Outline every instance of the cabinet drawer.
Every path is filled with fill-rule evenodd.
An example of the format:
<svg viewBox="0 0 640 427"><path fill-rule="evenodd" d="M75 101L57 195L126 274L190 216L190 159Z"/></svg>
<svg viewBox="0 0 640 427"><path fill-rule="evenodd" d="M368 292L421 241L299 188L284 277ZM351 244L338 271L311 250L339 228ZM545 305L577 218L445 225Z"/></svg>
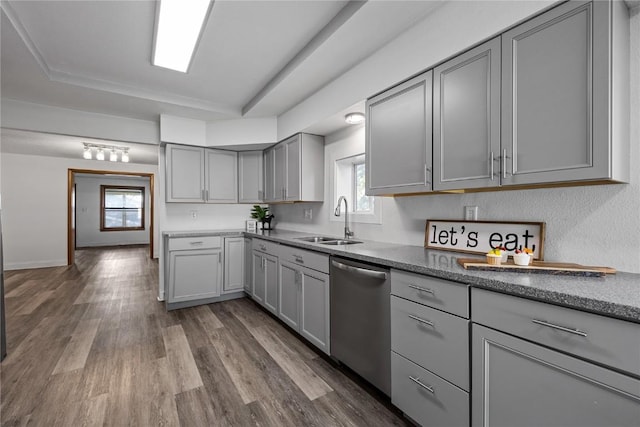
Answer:
<svg viewBox="0 0 640 427"><path fill-rule="evenodd" d="M168 248L169 251L182 250L207 249L214 248L222 248L222 238L219 236L202 236L200 237L189 237L173 238L169 239Z"/></svg>
<svg viewBox="0 0 640 427"><path fill-rule="evenodd" d="M295 264L326 273L329 273L329 257L326 255L288 246L281 246L280 251L280 258Z"/></svg>
<svg viewBox="0 0 640 427"><path fill-rule="evenodd" d="M544 303L475 288L472 290L473 322L501 330L510 334L619 369L640 376L640 325L629 322Z"/></svg>
<svg viewBox="0 0 640 427"><path fill-rule="evenodd" d="M446 280L395 270L391 270L391 294L404 298L463 317L469 318L469 306L468 285L458 283Z"/></svg>
<svg viewBox="0 0 640 427"><path fill-rule="evenodd" d="M255 250L273 255L278 257L279 244L272 242L260 239L254 238L252 244L253 251Z"/></svg>
<svg viewBox="0 0 640 427"><path fill-rule="evenodd" d="M392 295L391 300L391 349L396 352L467 391L469 390L469 321Z"/></svg>
<svg viewBox="0 0 640 427"><path fill-rule="evenodd" d="M457 427L469 425L469 397L467 393L392 351L391 355L392 375L392 403L400 409L408 416L423 426L453 426Z"/></svg>

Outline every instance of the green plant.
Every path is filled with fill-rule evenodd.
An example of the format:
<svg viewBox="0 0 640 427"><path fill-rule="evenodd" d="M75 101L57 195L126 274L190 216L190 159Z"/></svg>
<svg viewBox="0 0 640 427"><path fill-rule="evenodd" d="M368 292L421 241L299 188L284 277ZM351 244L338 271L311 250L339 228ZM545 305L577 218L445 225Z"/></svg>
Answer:
<svg viewBox="0 0 640 427"><path fill-rule="evenodd" d="M254 205L251 211L251 218L257 219L258 221L262 222L266 221L265 220L269 215L269 207L263 207L259 205Z"/></svg>

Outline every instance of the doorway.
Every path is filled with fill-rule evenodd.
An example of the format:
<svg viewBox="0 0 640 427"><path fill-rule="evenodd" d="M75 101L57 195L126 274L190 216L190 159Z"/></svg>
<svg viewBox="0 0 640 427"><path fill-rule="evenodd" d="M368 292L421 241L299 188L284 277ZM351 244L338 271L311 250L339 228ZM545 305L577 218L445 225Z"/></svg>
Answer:
<svg viewBox="0 0 640 427"><path fill-rule="evenodd" d="M118 176L125 176L149 178L149 210L150 214L149 225L149 257L153 259L154 237L154 227L155 229L154 218L155 214L154 209L154 174L150 173L114 171L78 169L73 169L69 168L68 173L67 192L68 196L67 205L68 209L67 234L67 265L73 265L75 261L76 241L76 198L77 196L75 183L77 174L107 175Z"/></svg>

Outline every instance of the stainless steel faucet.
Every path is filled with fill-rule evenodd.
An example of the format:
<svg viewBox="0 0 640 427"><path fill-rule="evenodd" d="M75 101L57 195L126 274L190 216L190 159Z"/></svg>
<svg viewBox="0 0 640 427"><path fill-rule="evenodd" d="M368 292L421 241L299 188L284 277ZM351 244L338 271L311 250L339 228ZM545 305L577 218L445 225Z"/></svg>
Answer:
<svg viewBox="0 0 640 427"><path fill-rule="evenodd" d="M349 215L348 204L347 200L344 196L340 196L337 203L337 206L334 212L335 216L340 216L341 210L341 202L344 201L345 209L345 219L344 236L345 240L348 239L354 235L354 232L351 231L348 226L348 219Z"/></svg>

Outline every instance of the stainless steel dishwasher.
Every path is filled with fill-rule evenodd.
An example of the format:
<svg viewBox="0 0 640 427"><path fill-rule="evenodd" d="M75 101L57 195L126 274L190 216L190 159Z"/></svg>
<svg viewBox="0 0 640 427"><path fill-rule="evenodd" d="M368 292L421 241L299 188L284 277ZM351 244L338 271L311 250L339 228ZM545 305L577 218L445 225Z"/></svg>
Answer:
<svg viewBox="0 0 640 427"><path fill-rule="evenodd" d="M390 349L390 274L388 269L332 256L330 266L330 316L331 356L350 368L387 395L391 394Z"/></svg>

